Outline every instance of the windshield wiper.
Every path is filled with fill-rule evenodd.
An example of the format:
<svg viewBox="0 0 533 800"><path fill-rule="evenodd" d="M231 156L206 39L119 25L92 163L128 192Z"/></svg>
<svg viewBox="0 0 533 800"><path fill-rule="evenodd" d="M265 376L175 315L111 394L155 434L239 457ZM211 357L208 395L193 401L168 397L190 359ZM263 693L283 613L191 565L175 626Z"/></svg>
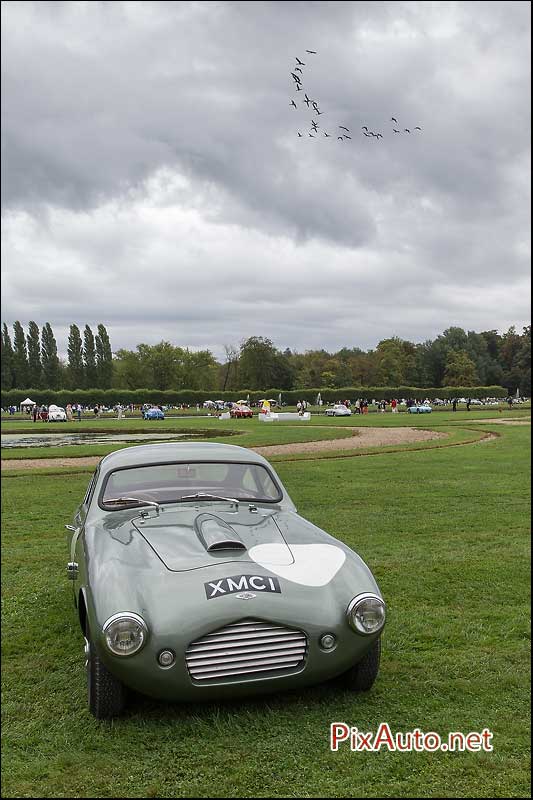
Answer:
<svg viewBox="0 0 533 800"><path fill-rule="evenodd" d="M158 503L153 501L132 497L120 497L116 498L105 499L104 501L105 505L110 504L135 503L142 505L146 505L153 506L159 510L160 507Z"/></svg>
<svg viewBox="0 0 533 800"><path fill-rule="evenodd" d="M203 499L209 499L220 500L229 502L234 503L238 505L239 501L237 499L220 496L213 494L198 492L198 493L181 497L179 500L180 502L184 500Z"/></svg>

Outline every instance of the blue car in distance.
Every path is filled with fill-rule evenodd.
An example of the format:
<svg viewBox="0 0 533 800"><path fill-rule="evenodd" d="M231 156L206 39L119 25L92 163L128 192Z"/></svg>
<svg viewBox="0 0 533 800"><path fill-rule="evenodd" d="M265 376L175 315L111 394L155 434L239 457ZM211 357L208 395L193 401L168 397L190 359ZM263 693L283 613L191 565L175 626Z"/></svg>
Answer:
<svg viewBox="0 0 533 800"><path fill-rule="evenodd" d="M154 407L143 411L143 419L149 420L156 419L165 419L165 416L162 410L156 407Z"/></svg>
<svg viewBox="0 0 533 800"><path fill-rule="evenodd" d="M426 404L420 404L411 406L407 409L409 413L432 413L432 407Z"/></svg>

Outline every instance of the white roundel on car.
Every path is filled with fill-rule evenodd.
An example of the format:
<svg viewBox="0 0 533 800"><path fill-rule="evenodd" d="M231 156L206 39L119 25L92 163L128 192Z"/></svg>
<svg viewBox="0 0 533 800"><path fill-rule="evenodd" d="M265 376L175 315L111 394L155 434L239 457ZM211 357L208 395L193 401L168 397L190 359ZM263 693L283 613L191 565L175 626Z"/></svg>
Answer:
<svg viewBox="0 0 533 800"><path fill-rule="evenodd" d="M281 550L286 550L284 545L273 543L267 543L252 547L248 552L253 561L277 575L290 581L306 586L316 587L325 586L333 579L344 563L346 555L343 549L333 545L320 543L299 545L295 544L288 544L295 560L292 564L280 563Z"/></svg>

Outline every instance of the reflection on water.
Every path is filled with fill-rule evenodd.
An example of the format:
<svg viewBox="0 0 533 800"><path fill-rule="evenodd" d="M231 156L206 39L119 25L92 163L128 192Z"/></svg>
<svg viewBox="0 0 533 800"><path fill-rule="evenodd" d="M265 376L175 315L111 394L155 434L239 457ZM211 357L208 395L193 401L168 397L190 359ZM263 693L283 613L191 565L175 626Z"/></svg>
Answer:
<svg viewBox="0 0 533 800"><path fill-rule="evenodd" d="M143 442L144 443L165 441L169 442L183 438L192 438L196 436L202 436L202 433L167 434L157 433L138 434L130 433L119 434L63 433L48 433L31 435L21 434L1 434L1 447L6 448L13 448L67 446L83 444L98 444Z"/></svg>

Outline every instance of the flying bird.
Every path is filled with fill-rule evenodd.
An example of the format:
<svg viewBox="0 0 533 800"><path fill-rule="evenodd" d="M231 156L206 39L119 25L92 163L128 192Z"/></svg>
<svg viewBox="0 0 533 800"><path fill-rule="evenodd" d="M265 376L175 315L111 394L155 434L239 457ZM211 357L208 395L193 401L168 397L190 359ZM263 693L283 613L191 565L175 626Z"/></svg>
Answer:
<svg viewBox="0 0 533 800"><path fill-rule="evenodd" d="M302 86L299 84L295 84L296 88L297 91L301 91L302 90Z"/></svg>
<svg viewBox="0 0 533 800"><path fill-rule="evenodd" d="M341 140L342 141L343 141L343 137L341 136L336 137Z"/></svg>
<svg viewBox="0 0 533 800"><path fill-rule="evenodd" d="M304 100L306 103L309 108L310 101L311 102L306 93L304 99Z"/></svg>
<svg viewBox="0 0 533 800"><path fill-rule="evenodd" d="M377 136L375 137L379 138L383 138L383 135L379 133L375 135Z"/></svg>
<svg viewBox="0 0 533 800"><path fill-rule="evenodd" d="M317 54L316 51L308 50L306 50L307 53L312 54Z"/></svg>
<svg viewBox="0 0 533 800"><path fill-rule="evenodd" d="M298 136L301 137L302 137L302 136L301 132L298 132Z"/></svg>
<svg viewBox="0 0 533 800"><path fill-rule="evenodd" d="M410 130L408 129L404 129L404 132L406 132L410 133Z"/></svg>
<svg viewBox="0 0 533 800"><path fill-rule="evenodd" d="M368 137L372 135L373 134L367 133L363 131L363 135L367 136Z"/></svg>
<svg viewBox="0 0 533 800"><path fill-rule="evenodd" d="M397 129L393 129L393 132L397 133L401 132Z"/></svg>
<svg viewBox="0 0 533 800"><path fill-rule="evenodd" d="M291 73L291 75L295 81L297 83L301 83L301 78L293 73Z"/></svg>
<svg viewBox="0 0 533 800"><path fill-rule="evenodd" d="M316 122L313 119L311 122L312 125L315 129L316 130L318 126Z"/></svg>
<svg viewBox="0 0 533 800"><path fill-rule="evenodd" d="M311 138L315 138L314 134L309 133L309 135Z"/></svg>
<svg viewBox="0 0 533 800"><path fill-rule="evenodd" d="M392 121L396 123L397 125L398 123L398 122L396 118L392 117L391 120Z"/></svg>
<svg viewBox="0 0 533 800"><path fill-rule="evenodd" d="M367 126L362 126L362 130L368 131L368 130Z"/></svg>
<svg viewBox="0 0 533 800"><path fill-rule="evenodd" d="M301 61L298 57L295 57L297 62L299 66L304 66L305 64L305 63Z"/></svg>
<svg viewBox="0 0 533 800"><path fill-rule="evenodd" d="M417 126L413 129L416 130L420 130L422 129L418 126Z"/></svg>
<svg viewBox="0 0 533 800"><path fill-rule="evenodd" d="M312 101L313 108L318 112L319 108L318 110L318 106L316 102L317 101Z"/></svg>
<svg viewBox="0 0 533 800"><path fill-rule="evenodd" d="M344 133L344 138L347 139L351 139L352 137L345 134Z"/></svg>
<svg viewBox="0 0 533 800"><path fill-rule="evenodd" d="M325 132L324 131L324 136L326 137L330 137L331 135Z"/></svg>
<svg viewBox="0 0 533 800"><path fill-rule="evenodd" d="M303 72L300 67L296 67L295 69L295 73L297 71L303 74Z"/></svg>
<svg viewBox="0 0 533 800"><path fill-rule="evenodd" d="M339 128L347 131L348 133L349 131L350 130L346 127L344 126L340 126L339 124Z"/></svg>
<svg viewBox="0 0 533 800"><path fill-rule="evenodd" d="M297 108L297 105L294 100L291 100L291 105L296 108Z"/></svg>

